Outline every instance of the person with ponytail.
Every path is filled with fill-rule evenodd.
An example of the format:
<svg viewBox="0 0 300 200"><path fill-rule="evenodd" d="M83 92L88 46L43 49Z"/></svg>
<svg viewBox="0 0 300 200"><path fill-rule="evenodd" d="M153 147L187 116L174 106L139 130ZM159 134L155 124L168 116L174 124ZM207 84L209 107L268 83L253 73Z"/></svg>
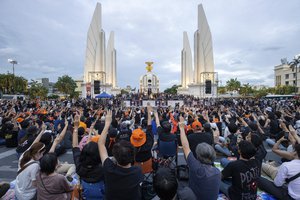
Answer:
<svg viewBox="0 0 300 200"><path fill-rule="evenodd" d="M32 144L20 157L18 167L18 171L16 179L15 191L16 199L19 200L27 200L36 199L36 176L40 168L39 165L39 161L42 157L45 151L45 144L39 142L41 137L45 130L45 126L43 123L42 128L42 129Z"/></svg>
<svg viewBox="0 0 300 200"><path fill-rule="evenodd" d="M20 167L16 179L15 191L16 199L21 200L27 200L36 199L36 176L39 170L39 161L42 157L44 152L45 152L45 146L43 143L37 142L32 145L23 155L22 153L22 157L19 163Z"/></svg>

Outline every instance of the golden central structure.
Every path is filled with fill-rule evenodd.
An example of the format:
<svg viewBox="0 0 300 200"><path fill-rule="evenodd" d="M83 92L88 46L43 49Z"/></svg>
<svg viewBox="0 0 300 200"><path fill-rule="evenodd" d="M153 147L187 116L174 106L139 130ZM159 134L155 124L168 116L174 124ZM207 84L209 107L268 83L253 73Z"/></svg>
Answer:
<svg viewBox="0 0 300 200"><path fill-rule="evenodd" d="M140 87L139 91L144 94L150 96L153 94L159 93L159 80L157 76L152 72L153 68L153 66L151 66L155 63L151 62L145 62L145 64L147 64L146 68L147 72L146 74L141 76L140 79Z"/></svg>

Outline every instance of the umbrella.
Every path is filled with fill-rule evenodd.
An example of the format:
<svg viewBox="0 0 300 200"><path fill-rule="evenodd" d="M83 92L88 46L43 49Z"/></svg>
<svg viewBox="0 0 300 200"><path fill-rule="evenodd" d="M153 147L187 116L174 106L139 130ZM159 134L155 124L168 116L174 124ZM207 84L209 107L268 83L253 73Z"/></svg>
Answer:
<svg viewBox="0 0 300 200"><path fill-rule="evenodd" d="M100 94L95 96L95 98L103 98L101 99L107 98L111 98L113 97L109 94L105 92L104 92Z"/></svg>

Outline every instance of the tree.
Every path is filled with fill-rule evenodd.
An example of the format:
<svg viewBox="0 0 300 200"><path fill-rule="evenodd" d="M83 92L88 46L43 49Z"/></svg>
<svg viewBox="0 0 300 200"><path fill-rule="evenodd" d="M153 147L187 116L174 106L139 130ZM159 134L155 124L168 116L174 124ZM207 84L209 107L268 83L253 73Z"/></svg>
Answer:
<svg viewBox="0 0 300 200"><path fill-rule="evenodd" d="M31 99L39 98L44 99L48 96L47 95L48 91L46 87L42 86L42 84L32 80L32 82L30 88L28 89L28 93Z"/></svg>
<svg viewBox="0 0 300 200"><path fill-rule="evenodd" d="M63 76L58 78L58 80L55 85L55 86L58 90L59 91L67 95L72 96L75 91L76 87L77 87L76 83L70 76L66 75Z"/></svg>
<svg viewBox="0 0 300 200"><path fill-rule="evenodd" d="M248 95L253 93L254 90L252 88L248 82L247 84L243 84L243 85L240 89L240 94L244 96L248 96Z"/></svg>
<svg viewBox="0 0 300 200"><path fill-rule="evenodd" d="M27 91L27 80L24 78L20 76L14 76L13 74L7 73L9 74L0 74L0 91L1 91L6 94L21 93L26 93Z"/></svg>
<svg viewBox="0 0 300 200"><path fill-rule="evenodd" d="M237 78L234 79L232 78L226 82L226 87L227 91L229 91L238 90L241 86L241 82L237 80Z"/></svg>
<svg viewBox="0 0 300 200"><path fill-rule="evenodd" d="M294 93L296 91L295 86L285 85L283 86L279 86L275 88L275 94L285 95Z"/></svg>
<svg viewBox="0 0 300 200"><path fill-rule="evenodd" d="M225 86L222 86L218 87L218 93L221 94L225 94L226 92L226 87Z"/></svg>
<svg viewBox="0 0 300 200"><path fill-rule="evenodd" d="M177 94L177 90L179 86L180 88L180 85L175 85L177 84L174 85L170 88L165 89L164 92L165 93L176 95Z"/></svg>

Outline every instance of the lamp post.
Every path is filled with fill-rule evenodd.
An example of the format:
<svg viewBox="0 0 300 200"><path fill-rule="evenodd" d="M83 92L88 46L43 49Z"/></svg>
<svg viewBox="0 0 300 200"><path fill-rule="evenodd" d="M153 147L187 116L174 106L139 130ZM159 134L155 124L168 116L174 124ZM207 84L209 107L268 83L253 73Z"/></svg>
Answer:
<svg viewBox="0 0 300 200"><path fill-rule="evenodd" d="M12 91L14 94L14 90L15 78L15 74L14 65L19 63L15 60L13 59L8 59L8 62L12 64L13 66L13 82Z"/></svg>
<svg viewBox="0 0 300 200"><path fill-rule="evenodd" d="M14 65L19 63L15 60L13 59L8 59L8 62L12 64L13 66L13 74L15 77Z"/></svg>
<svg viewBox="0 0 300 200"><path fill-rule="evenodd" d="M294 88L295 96L298 92L297 81L298 65L300 64L300 54L296 55L293 60L294 61L289 62L288 64L292 70L294 73L294 71L296 72L295 75L295 84L294 82L295 90Z"/></svg>

